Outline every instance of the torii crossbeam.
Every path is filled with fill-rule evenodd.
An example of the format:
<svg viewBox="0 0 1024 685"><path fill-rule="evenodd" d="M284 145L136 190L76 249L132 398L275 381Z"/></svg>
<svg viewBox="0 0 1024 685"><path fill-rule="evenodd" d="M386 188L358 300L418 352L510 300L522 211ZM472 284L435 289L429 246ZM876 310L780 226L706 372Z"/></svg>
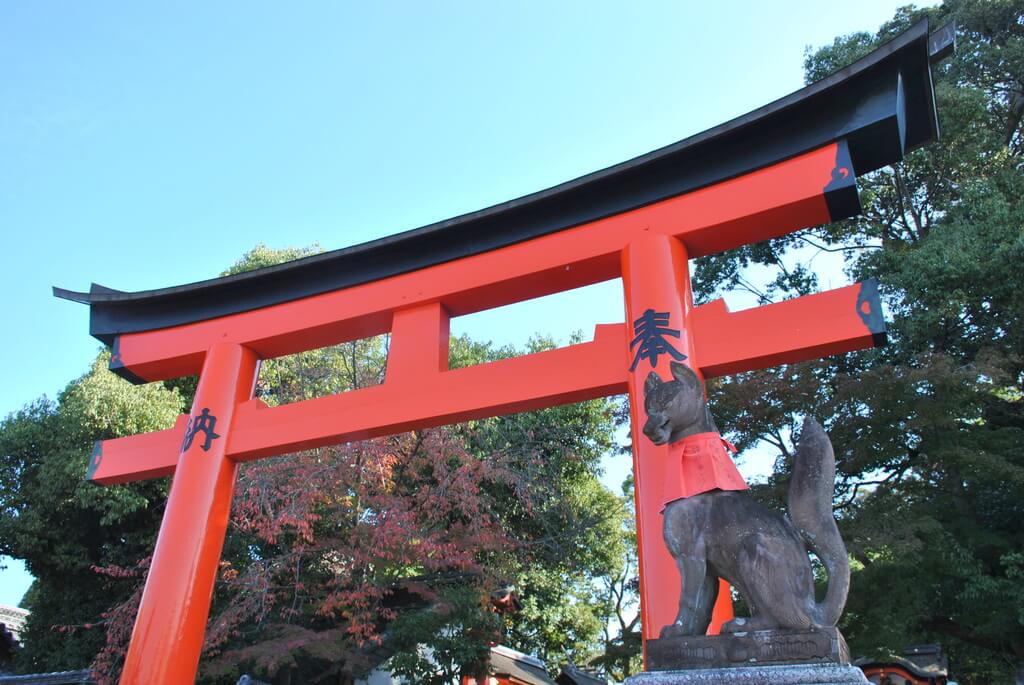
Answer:
<svg viewBox="0 0 1024 685"><path fill-rule="evenodd" d="M121 483L173 474L174 478L121 683L192 683L196 674L238 463L314 447L628 392L635 426L645 419L640 388L651 369L668 378L668 361L679 358L703 376L718 376L868 347L885 338L876 284L868 282L731 314L721 301L693 307L687 260L859 214L855 177L897 161L908 151L938 138L929 61L945 52L949 39L930 38L924 21L863 59L826 79L733 121L634 160L518 200L381 240L255 271L163 290L127 293L94 286L88 294L55 289L55 295L90 305L92 334L113 347L111 370L135 384L200 374L192 412L166 430L97 443L86 477L97 484ZM627 323L598 326L592 342L457 370L448 370L449 318L616 278L622 278ZM383 385L271 408L252 396L259 361L387 332L393 336ZM669 449L633 437L644 641L674 619L679 591L678 573L661 539L661 485ZM715 625L732 614L726 592Z"/></svg>

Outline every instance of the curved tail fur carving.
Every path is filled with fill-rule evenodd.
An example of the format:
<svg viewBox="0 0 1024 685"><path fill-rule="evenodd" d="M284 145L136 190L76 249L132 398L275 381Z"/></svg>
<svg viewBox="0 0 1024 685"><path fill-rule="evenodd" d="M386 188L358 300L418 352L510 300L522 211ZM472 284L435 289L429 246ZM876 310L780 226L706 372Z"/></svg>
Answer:
<svg viewBox="0 0 1024 685"><path fill-rule="evenodd" d="M804 421L794 462L788 496L788 506L790 519L811 551L818 557L828 572L828 584L826 596L822 602L815 605L815 623L828 626L835 625L843 611L850 584L850 570L846 550L833 515L832 500L835 478L835 459L831 442L821 426L813 418L808 417Z"/></svg>

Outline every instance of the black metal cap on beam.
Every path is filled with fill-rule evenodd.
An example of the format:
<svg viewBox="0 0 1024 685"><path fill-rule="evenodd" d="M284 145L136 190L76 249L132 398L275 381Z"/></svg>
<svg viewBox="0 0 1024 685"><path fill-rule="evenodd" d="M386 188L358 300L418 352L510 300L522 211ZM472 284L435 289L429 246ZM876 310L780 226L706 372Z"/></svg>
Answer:
<svg viewBox="0 0 1024 685"><path fill-rule="evenodd" d="M361 284L510 245L626 211L732 178L836 141L846 140L855 176L901 160L906 152L938 139L938 128L930 69L931 60L945 52L950 39L930 37L925 19L873 52L820 81L743 116L650 153L563 184L492 207L371 242L244 273L181 286L131 293L93 285L88 294L54 288L54 295L90 305L90 333L109 345L118 335L180 325L259 308ZM858 212L852 178L849 186L827 198L833 219L840 219Z"/></svg>
<svg viewBox="0 0 1024 685"><path fill-rule="evenodd" d="M852 159L847 145L839 145L832 181L825 187L825 198L831 220L836 221L861 214L861 209Z"/></svg>
<svg viewBox="0 0 1024 685"><path fill-rule="evenodd" d="M955 52L956 44L956 25L954 21L950 21L931 33L929 37L929 53L931 62L935 63L951 55Z"/></svg>
<svg viewBox="0 0 1024 685"><path fill-rule="evenodd" d="M887 343L887 329L883 314L878 281L872 278L860 283L857 301L857 312L860 317L872 335L873 346L878 347Z"/></svg>

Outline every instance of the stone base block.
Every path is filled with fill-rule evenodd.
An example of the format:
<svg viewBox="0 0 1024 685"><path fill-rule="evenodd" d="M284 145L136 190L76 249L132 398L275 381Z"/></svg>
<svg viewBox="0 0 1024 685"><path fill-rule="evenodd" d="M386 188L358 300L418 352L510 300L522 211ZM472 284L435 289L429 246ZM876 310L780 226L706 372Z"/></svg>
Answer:
<svg viewBox="0 0 1024 685"><path fill-rule="evenodd" d="M637 674L626 679L625 685L869 685L860 668L847 664L797 664L776 666L752 666L648 672Z"/></svg>
<svg viewBox="0 0 1024 685"><path fill-rule="evenodd" d="M810 630L763 630L708 636L669 636L647 641L647 666L651 671L749 666L808 664L848 664L850 659L845 640L835 627Z"/></svg>

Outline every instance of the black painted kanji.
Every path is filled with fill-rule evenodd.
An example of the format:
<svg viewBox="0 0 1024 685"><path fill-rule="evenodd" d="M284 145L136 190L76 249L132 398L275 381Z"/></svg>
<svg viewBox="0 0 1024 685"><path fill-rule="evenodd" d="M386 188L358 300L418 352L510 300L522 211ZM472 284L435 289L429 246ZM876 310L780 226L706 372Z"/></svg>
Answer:
<svg viewBox="0 0 1024 685"><path fill-rule="evenodd" d="M217 416L211 415L208 408L204 408L199 416L190 417L186 425L184 440L181 452L187 451L190 448L197 433L202 432L205 436L204 442L200 446L204 451L208 451L211 446L213 441L221 436L215 433L215 428Z"/></svg>
<svg viewBox="0 0 1024 685"><path fill-rule="evenodd" d="M680 330L668 327L670 316L670 312L656 312L652 309L647 309L641 316L634 321L634 331L635 337L630 344L630 349L639 345L629 371L634 371L642 358L650 361L652 368L656 367L659 355L668 354L677 361L683 361L688 357L676 349L666 340L664 336L680 338Z"/></svg>

